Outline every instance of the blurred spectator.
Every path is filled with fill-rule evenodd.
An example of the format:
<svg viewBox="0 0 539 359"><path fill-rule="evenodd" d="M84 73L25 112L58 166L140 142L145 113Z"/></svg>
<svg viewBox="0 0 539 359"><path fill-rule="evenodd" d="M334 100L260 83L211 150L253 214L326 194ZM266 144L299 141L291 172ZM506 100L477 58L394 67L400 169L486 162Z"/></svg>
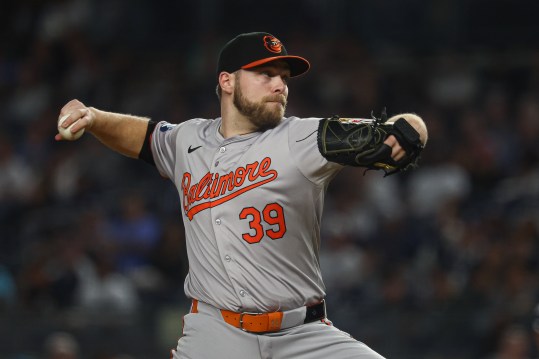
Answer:
<svg viewBox="0 0 539 359"><path fill-rule="evenodd" d="M188 265L186 253L184 227L177 221L169 221L164 224L163 234L158 242L149 258L153 267L158 270L167 284L168 291L174 291L174 287L183 290L181 285L185 279L185 275L188 270Z"/></svg>
<svg viewBox="0 0 539 359"><path fill-rule="evenodd" d="M0 314L4 310L10 307L15 303L16 297L16 289L15 282L9 270L4 266L0 262Z"/></svg>
<svg viewBox="0 0 539 359"><path fill-rule="evenodd" d="M36 115L44 112L52 98L52 92L49 83L42 78L43 74L40 64L29 59L22 63L19 69L18 83L13 90L8 103L7 113L14 126L27 126L32 124L32 122L37 121Z"/></svg>
<svg viewBox="0 0 539 359"><path fill-rule="evenodd" d="M336 235L330 238L328 242L324 244L325 249L320 256L320 263L321 269L328 293L346 293L352 290L357 290L364 276L362 272L363 260L363 253L354 242L352 239L344 235Z"/></svg>
<svg viewBox="0 0 539 359"><path fill-rule="evenodd" d="M158 242L162 231L161 224L155 216L148 211L145 198L140 194L132 193L121 198L120 201L117 215L110 218L108 224L108 232L110 244L114 253L114 262L117 268L124 273L128 273L134 270L150 266L150 256Z"/></svg>
<svg viewBox="0 0 539 359"><path fill-rule="evenodd" d="M123 274L115 271L113 259L110 253L103 250L94 252L89 255L90 261L86 261L80 265L77 272L79 281L77 292L75 307L81 311L84 316L92 317L98 320L114 320L115 316L133 315L139 306L139 298L135 286L131 280Z"/></svg>
<svg viewBox="0 0 539 359"><path fill-rule="evenodd" d="M469 175L465 169L455 163L446 162L430 166L426 168L419 168L416 172L412 173L408 182L409 204L414 216L423 217L438 213L447 203L455 201L460 201L468 196L472 188L472 184L470 180Z"/></svg>
<svg viewBox="0 0 539 359"><path fill-rule="evenodd" d="M529 359L530 355L531 341L527 330L525 330L522 326L516 325L505 328L501 334L496 350L488 359Z"/></svg>
<svg viewBox="0 0 539 359"><path fill-rule="evenodd" d="M66 228L60 228L65 233L50 233L51 239L46 241L33 243L26 249L24 265L19 278L20 298L24 306L34 310L64 310L74 304L74 296L79 283L76 271L81 260L84 255L78 241L70 235L74 234Z"/></svg>
<svg viewBox="0 0 539 359"><path fill-rule="evenodd" d="M536 358L539 358L539 304L537 304L534 309L533 311L532 318L532 338L534 351Z"/></svg>
<svg viewBox="0 0 539 359"><path fill-rule="evenodd" d="M46 353L44 359L77 359L82 358L79 353L80 349L76 338L72 335L68 333L64 332L55 332L48 336L45 342L44 348Z"/></svg>
<svg viewBox="0 0 539 359"><path fill-rule="evenodd" d="M23 203L31 197L36 186L37 175L24 159L16 151L11 139L0 133L0 214L4 211L8 209L7 205L12 204Z"/></svg>

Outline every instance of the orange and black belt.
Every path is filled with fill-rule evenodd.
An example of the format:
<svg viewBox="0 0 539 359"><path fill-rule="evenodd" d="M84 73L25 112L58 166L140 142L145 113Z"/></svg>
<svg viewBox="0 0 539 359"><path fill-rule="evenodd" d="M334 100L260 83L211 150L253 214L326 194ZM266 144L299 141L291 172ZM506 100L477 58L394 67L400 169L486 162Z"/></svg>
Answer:
<svg viewBox="0 0 539 359"><path fill-rule="evenodd" d="M237 312L220 309L220 312L225 322L244 331L254 333L259 333L276 332L280 330L293 327L302 324L312 322L326 318L326 313L325 302L323 301L315 305L302 307L288 311L273 312L265 313L241 312ZM191 313L197 313L199 305L209 305L205 303L194 300L192 302Z"/></svg>

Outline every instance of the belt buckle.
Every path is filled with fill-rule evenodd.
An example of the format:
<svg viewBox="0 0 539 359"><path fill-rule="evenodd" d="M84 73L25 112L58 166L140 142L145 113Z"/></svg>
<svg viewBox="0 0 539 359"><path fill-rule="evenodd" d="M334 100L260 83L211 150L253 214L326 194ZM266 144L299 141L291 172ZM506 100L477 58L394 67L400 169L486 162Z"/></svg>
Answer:
<svg viewBox="0 0 539 359"><path fill-rule="evenodd" d="M257 316L265 313L247 312L242 312L240 313L239 322L239 329L240 329L245 332L251 332L249 331L243 327L243 316L247 314L248 315L252 315Z"/></svg>

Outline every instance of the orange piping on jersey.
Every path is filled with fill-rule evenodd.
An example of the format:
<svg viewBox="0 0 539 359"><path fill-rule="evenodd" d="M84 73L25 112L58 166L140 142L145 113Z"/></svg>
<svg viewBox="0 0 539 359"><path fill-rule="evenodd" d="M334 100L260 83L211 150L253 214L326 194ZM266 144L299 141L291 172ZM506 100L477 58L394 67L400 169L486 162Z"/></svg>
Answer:
<svg viewBox="0 0 539 359"><path fill-rule="evenodd" d="M259 162L256 161L243 167L241 166L227 174L221 176L209 172L204 175L197 184L191 185L192 176L189 172L185 172L183 176L181 185L183 192L183 204L184 210L189 219L192 220L195 214L207 208L212 208L228 201L246 192L275 180L278 174L275 170L271 169L271 159L266 157ZM240 189L235 191L234 190L244 185L246 181L252 183ZM208 202L192 205L203 200L209 200ZM261 178L266 178L257 182L255 182Z"/></svg>

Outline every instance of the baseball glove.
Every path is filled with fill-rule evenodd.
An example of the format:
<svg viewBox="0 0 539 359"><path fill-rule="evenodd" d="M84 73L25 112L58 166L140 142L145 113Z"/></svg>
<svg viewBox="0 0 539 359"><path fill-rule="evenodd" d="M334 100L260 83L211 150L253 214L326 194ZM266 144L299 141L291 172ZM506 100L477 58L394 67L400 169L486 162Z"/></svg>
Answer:
<svg viewBox="0 0 539 359"><path fill-rule="evenodd" d="M419 134L405 119L401 118L392 123L387 123L387 115L385 107L379 119L371 114L372 119L360 119L333 117L321 120L318 132L318 147L323 156L330 161L353 166L364 167L368 169L381 170L385 171L385 176L417 167L423 147ZM406 152L405 158L395 162L391 157L391 147L383 143L389 135L394 135L401 146Z"/></svg>

